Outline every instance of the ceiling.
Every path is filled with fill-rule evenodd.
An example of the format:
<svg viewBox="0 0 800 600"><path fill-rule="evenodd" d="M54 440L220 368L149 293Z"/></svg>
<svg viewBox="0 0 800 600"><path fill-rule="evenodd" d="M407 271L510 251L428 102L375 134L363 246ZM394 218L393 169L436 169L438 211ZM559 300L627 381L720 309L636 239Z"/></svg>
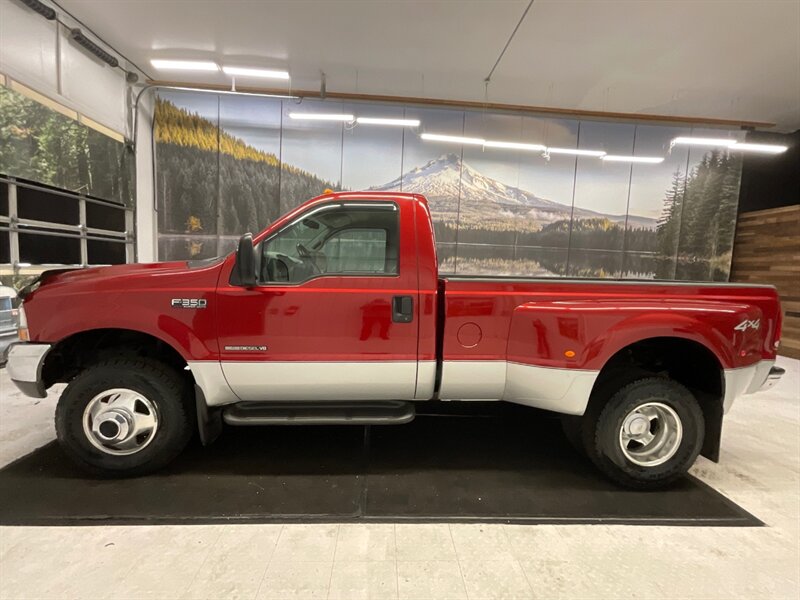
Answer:
<svg viewBox="0 0 800 600"><path fill-rule="evenodd" d="M328 91L518 104L560 108L773 122L781 132L800 129L800 0L767 1L675 0L623 1L536 0L485 90L484 81L528 4L528 0L467 1L449 0L296 0L292 1L196 0L59 0L59 4L152 78L211 83L227 82L223 74L155 71L149 61L153 58L209 59L230 65L284 68L291 72L293 89L318 90L321 71L325 71ZM286 82L241 79L240 84L277 87Z"/></svg>

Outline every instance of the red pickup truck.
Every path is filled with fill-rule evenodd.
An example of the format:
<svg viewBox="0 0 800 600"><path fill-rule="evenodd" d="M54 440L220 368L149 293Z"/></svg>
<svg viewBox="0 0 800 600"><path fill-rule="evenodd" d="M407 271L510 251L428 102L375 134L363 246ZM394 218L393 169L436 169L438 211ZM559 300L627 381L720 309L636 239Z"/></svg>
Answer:
<svg viewBox="0 0 800 600"><path fill-rule="evenodd" d="M231 425L294 424L400 424L413 419L417 402L496 399L564 414L565 431L605 475L623 485L639 488L663 486L684 474L700 453L717 461L723 416L735 398L773 384L783 372L774 366L782 319L776 290L769 286L628 281L439 276L432 221L425 197L413 193L330 193L306 202L255 236L243 235L235 253L216 259L47 272L22 291L22 341L8 349L9 376L25 394L42 398L53 383L68 383L56 409L56 433L66 452L85 468L107 474L138 475L165 465L182 450L197 428L204 444L213 441L224 423Z"/></svg>

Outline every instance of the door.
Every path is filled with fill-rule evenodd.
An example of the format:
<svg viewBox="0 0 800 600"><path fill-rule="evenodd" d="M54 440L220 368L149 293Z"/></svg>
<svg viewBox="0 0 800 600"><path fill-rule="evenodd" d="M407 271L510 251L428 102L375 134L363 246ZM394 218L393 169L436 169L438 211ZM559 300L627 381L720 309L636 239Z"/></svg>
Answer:
<svg viewBox="0 0 800 600"><path fill-rule="evenodd" d="M242 400L339 400L414 399L417 372L418 302L417 269L413 226L400 228L401 221L413 225L413 203L337 201L312 208L257 246L259 285L254 290L221 284L218 296L219 340L223 372L230 386Z"/></svg>

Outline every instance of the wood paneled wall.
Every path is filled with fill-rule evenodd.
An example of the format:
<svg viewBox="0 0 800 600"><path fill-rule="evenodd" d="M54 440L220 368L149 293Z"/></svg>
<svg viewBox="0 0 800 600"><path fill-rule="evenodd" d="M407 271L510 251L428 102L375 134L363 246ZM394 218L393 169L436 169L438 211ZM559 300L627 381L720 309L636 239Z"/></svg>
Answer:
<svg viewBox="0 0 800 600"><path fill-rule="evenodd" d="M794 358L800 358L800 204L791 206L741 213L737 222L730 281L746 283L766 283L775 285L780 295L784 316L780 354Z"/></svg>

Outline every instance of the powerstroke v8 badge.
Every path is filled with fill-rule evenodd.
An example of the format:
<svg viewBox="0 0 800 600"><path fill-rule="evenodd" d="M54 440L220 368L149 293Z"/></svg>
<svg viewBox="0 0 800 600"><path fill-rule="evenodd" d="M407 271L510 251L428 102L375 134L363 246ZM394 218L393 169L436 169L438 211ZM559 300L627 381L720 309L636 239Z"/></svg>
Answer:
<svg viewBox="0 0 800 600"><path fill-rule="evenodd" d="M224 347L225 351L235 351L250 352L257 351L262 352L268 350L268 347L264 345L226 345Z"/></svg>
<svg viewBox="0 0 800 600"><path fill-rule="evenodd" d="M205 309L207 306L207 300L205 299L174 298L171 301L171 306L174 308L199 309Z"/></svg>

